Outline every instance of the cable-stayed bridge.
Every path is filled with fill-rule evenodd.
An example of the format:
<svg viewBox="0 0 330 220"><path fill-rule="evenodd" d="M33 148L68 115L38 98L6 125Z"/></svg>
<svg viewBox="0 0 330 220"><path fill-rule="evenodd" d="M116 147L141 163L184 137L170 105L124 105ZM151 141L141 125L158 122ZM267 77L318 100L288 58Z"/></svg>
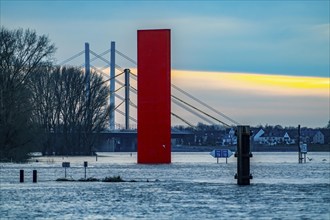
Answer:
<svg viewBox="0 0 330 220"><path fill-rule="evenodd" d="M75 54L69 58L59 63L59 66L71 65L72 61L80 59L84 56L84 62L77 66L82 69L86 75L86 92L88 95L90 88L89 76L91 71L98 73L104 78L104 83L109 83L109 91L110 97L109 101L110 107L110 117L108 130L102 134L107 143L104 144L110 146L110 150L115 150L119 142L121 146L125 146L126 149L118 149L131 151L136 149L137 117L137 82L138 78L137 67L137 62L125 54L116 49L115 42L111 42L111 48L98 54L89 48L89 44L85 42L85 49ZM172 103L171 118L172 122L177 121L196 130L196 126L182 115L190 114L196 118L202 123L212 125L218 125L226 128L239 125L239 123L222 112L214 108L198 98L185 91L178 85L171 83L171 99ZM191 135L191 133L181 131L172 127L172 138L180 138L186 135ZM123 60L129 68L125 68L119 65L119 60ZM123 124L118 121L119 117L125 120Z"/></svg>

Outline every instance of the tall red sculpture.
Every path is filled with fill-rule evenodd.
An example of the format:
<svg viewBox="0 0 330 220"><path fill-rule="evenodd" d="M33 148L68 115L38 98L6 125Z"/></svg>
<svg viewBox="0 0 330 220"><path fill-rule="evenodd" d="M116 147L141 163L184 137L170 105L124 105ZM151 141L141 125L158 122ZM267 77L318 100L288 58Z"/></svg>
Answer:
<svg viewBox="0 0 330 220"><path fill-rule="evenodd" d="M138 49L137 47L138 55L138 127L138 153L137 157L138 163L171 163L171 77L170 40L170 30L166 29L160 30L138 30Z"/></svg>

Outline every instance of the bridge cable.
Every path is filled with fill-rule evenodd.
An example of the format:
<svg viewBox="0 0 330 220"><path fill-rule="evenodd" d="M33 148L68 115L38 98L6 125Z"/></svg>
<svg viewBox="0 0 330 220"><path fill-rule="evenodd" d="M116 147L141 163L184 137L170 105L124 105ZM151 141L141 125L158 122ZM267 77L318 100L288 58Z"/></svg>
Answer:
<svg viewBox="0 0 330 220"><path fill-rule="evenodd" d="M116 109L116 112L120 113L121 115L125 116L125 113L118 109ZM130 116L129 115L129 119L136 123L137 123L137 120L134 118Z"/></svg>
<svg viewBox="0 0 330 220"><path fill-rule="evenodd" d="M137 109L137 105L133 102L130 100L129 101L131 106L132 106L136 109Z"/></svg>
<svg viewBox="0 0 330 220"><path fill-rule="evenodd" d="M115 97L119 99L120 99L120 100L125 102L126 99L123 97L115 93ZM133 102L130 100L129 99L130 104L129 102L130 106L131 106L135 108L136 109L137 109L137 105Z"/></svg>
<svg viewBox="0 0 330 220"><path fill-rule="evenodd" d="M61 66L76 58L84 53L84 50L76 54L65 60L58 64L60 66Z"/></svg>
<svg viewBox="0 0 330 220"><path fill-rule="evenodd" d="M171 84L172 87L196 101L205 107L206 107L211 110L218 114L227 119L235 124L239 124L234 120L222 113L213 108L200 100L196 98L191 95L173 84ZM192 108L215 120L226 126L230 127L228 124L220 120L197 108L182 100L175 96L171 95L174 98L178 100L188 106ZM138 63L124 54L116 50L116 53L136 65ZM105 59L99 55L92 51L91 52L92 54L107 63L108 63L108 60ZM137 75L131 72L132 76L137 77ZM120 68L122 71L122 69L120 66L116 65L116 68ZM129 86L132 88L134 87ZM136 89L133 90L137 91Z"/></svg>
<svg viewBox="0 0 330 220"><path fill-rule="evenodd" d="M192 109L176 100L172 98L172 101L179 106L184 109L198 117L203 120L206 121L211 124L215 124L215 123L205 117ZM129 87L131 87L131 91L136 94L137 93L137 89L132 86ZM184 119L177 117L178 118L184 122L186 123ZM188 125L190 126L191 124L189 123ZM175 113L171 112L172 113L174 114Z"/></svg>
<svg viewBox="0 0 330 220"><path fill-rule="evenodd" d="M107 60L101 56L100 56L91 50L89 51L96 57L108 64L111 65L111 63ZM125 70L120 66L116 64L115 63L115 68L121 71Z"/></svg>
<svg viewBox="0 0 330 220"><path fill-rule="evenodd" d="M203 106L223 117L225 118L236 125L237 125L241 124L239 123L233 119L221 112L215 109L209 105L197 98L191 95L187 92L181 89L177 86L172 83L171 82L171 86L178 91L182 93L190 98L194 100ZM131 71L132 76L136 77L131 79L133 79L136 80L137 76L137 74L135 74L132 72Z"/></svg>
<svg viewBox="0 0 330 220"><path fill-rule="evenodd" d="M184 119L176 114L172 112L171 111L171 115L177 118L186 124L191 127L195 130L196 130L196 127L194 126ZM115 94L116 97L122 100L121 104L120 105L125 102L125 98L124 98L121 96L117 94ZM137 109L137 105L133 102L130 99L130 105L136 109ZM123 113L124 115L125 117L125 113ZM137 121L138 120L134 121L137 122ZM135 89L134 86L133 88ZM195 113L197 114L196 111Z"/></svg>
<svg viewBox="0 0 330 220"><path fill-rule="evenodd" d="M108 50L100 54L97 54L91 50L90 49L90 53L94 55L94 58L90 59L90 63L98 59L102 58L102 62L103 61L108 64L109 62L109 61L104 59L103 56L108 53L109 53L110 49L108 49Z"/></svg>
<svg viewBox="0 0 330 220"><path fill-rule="evenodd" d="M236 125L238 125L240 124L231 118L227 116L221 112L215 109L204 102L191 95L178 87L176 85L172 84L171 84L173 88L174 88L184 94L197 102L202 105L206 107L216 113L227 119Z"/></svg>
<svg viewBox="0 0 330 220"><path fill-rule="evenodd" d="M109 93L111 94L115 93L125 87L125 85L122 86L114 91L112 92Z"/></svg>
<svg viewBox="0 0 330 220"><path fill-rule="evenodd" d="M211 124L215 125L215 123L209 119L195 111L182 103L172 98L173 103L174 103L182 108L198 117L203 120Z"/></svg>
<svg viewBox="0 0 330 220"><path fill-rule="evenodd" d="M217 119L216 119L208 114L187 103L186 104L183 100L183 103L178 101L180 101L180 99L175 96L171 95L172 99L173 102L177 105L191 113L203 120L209 123L214 125L215 123L208 119L204 116L198 113L196 110L209 117L210 117L215 120L227 126L230 126L225 123ZM131 91L136 94L137 93L137 89L132 86L129 87L131 87ZM195 110L194 112L193 109L194 109ZM190 108L194 108L192 109ZM179 100L176 100L177 99Z"/></svg>
<svg viewBox="0 0 330 220"><path fill-rule="evenodd" d="M184 119L176 114L172 112L171 111L171 115L177 118L188 125L189 126L193 128L195 131L196 129L197 128Z"/></svg>
<svg viewBox="0 0 330 220"><path fill-rule="evenodd" d="M196 110L211 118L216 121L217 121L224 125L228 127L232 127L231 126L224 122L223 122L220 120L201 110L193 106L179 98L173 95L170 96L172 97L183 103Z"/></svg>
<svg viewBox="0 0 330 220"><path fill-rule="evenodd" d="M137 65L137 62L124 54L117 50L115 50L116 53L129 61L136 65Z"/></svg>
<svg viewBox="0 0 330 220"><path fill-rule="evenodd" d="M125 101L124 99L120 104L115 107L114 110L115 110L121 106Z"/></svg>
<svg viewBox="0 0 330 220"><path fill-rule="evenodd" d="M91 91L94 87L97 87L115 78L125 73L123 72L121 73L120 73L115 76L111 78L101 82L97 84L90 88ZM83 91L86 92L86 91L87 90Z"/></svg>

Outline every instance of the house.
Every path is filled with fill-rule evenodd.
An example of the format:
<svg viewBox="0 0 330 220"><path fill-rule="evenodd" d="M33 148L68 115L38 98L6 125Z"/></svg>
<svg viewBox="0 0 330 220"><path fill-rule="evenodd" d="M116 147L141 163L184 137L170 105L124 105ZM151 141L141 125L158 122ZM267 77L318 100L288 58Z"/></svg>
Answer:
<svg viewBox="0 0 330 220"><path fill-rule="evenodd" d="M323 144L325 143L324 139L324 135L321 131L317 131L313 137L313 143L316 144Z"/></svg>
<svg viewBox="0 0 330 220"><path fill-rule="evenodd" d="M316 130L308 128L304 128L303 130L302 128L300 140L301 142L309 144L309 143L316 144L325 144L330 143L329 139L330 141L329 135L330 133L328 129L322 129Z"/></svg>
<svg viewBox="0 0 330 220"><path fill-rule="evenodd" d="M267 133L262 129L260 129L253 138L254 141L260 144L274 145L281 144L293 144L295 141L289 136L288 132L280 130L274 130L270 131Z"/></svg>
<svg viewBox="0 0 330 220"><path fill-rule="evenodd" d="M231 128L228 133L229 134L225 134L222 139L222 146L231 145L236 145L237 143L237 137L235 135L235 130L232 128Z"/></svg>
<svg viewBox="0 0 330 220"><path fill-rule="evenodd" d="M283 137L283 141L287 144L294 144L294 140L290 138L289 134L286 132L285 133Z"/></svg>
<svg viewBox="0 0 330 220"><path fill-rule="evenodd" d="M255 142L261 142L261 137L265 132L262 128L254 135L253 140Z"/></svg>

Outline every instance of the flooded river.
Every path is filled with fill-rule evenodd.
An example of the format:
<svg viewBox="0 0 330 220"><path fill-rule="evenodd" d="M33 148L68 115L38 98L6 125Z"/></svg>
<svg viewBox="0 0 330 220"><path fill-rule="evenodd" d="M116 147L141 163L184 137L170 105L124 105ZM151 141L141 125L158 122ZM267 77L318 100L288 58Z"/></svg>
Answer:
<svg viewBox="0 0 330 220"><path fill-rule="evenodd" d="M250 186L238 186L234 177L236 170L236 159L232 156L226 165L225 159L220 159L219 163L206 152L197 153L172 153L172 163L167 165L144 165L136 163L136 153L99 153L99 157L43 157L35 158L32 162L23 164L1 163L0 177L1 195L0 213L1 219L152 219L325 219L330 220L330 152L314 152L308 153L307 163L299 165L297 153L255 153L251 161L251 172L253 176ZM85 176L84 161L88 162L86 176L100 179L113 176L120 176L128 182L113 183L101 182L56 182L56 178L62 178L65 174L62 162L70 162L70 167L66 171L67 177L77 180ZM38 170L38 183L32 183L32 170ZM22 168L25 173L25 183L19 183L19 172Z"/></svg>

